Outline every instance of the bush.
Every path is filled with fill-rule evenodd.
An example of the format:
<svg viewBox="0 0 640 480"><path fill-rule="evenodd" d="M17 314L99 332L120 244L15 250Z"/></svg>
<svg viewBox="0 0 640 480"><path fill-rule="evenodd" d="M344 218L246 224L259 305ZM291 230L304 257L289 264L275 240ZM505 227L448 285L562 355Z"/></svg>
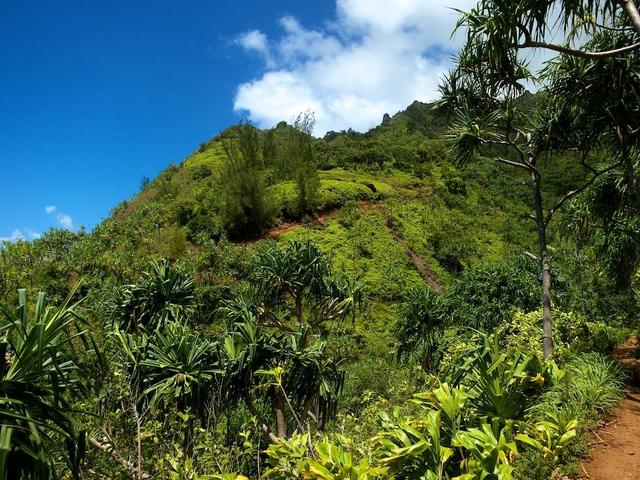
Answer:
<svg viewBox="0 0 640 480"><path fill-rule="evenodd" d="M589 345L592 350L603 353L611 353L616 345L624 341L627 337L626 332L622 329L613 327L601 322L589 324L590 341Z"/></svg>
<svg viewBox="0 0 640 480"><path fill-rule="evenodd" d="M611 412L619 403L623 396L622 391L624 376L622 368L617 364L598 353L586 353L576 357L567 364L563 378L549 390L542 395L539 401L527 412L530 419L552 413L584 419L596 419L600 415Z"/></svg>
<svg viewBox="0 0 640 480"><path fill-rule="evenodd" d="M232 236L251 236L260 232L271 224L275 213L273 204L265 184L264 171L260 168L259 143L256 129L250 125L241 125L238 129L239 133L237 143L229 140L223 144L226 152L226 160L223 166L220 186L223 192L224 202L222 212L223 222Z"/></svg>
<svg viewBox="0 0 640 480"><path fill-rule="evenodd" d="M538 267L534 261L524 256L519 256L497 263L487 264L465 271L448 296L453 310L453 318L459 319L460 323L476 328L489 330L493 329L510 317L513 308L519 308L526 312L532 311L538 307L540 299L538 275Z"/></svg>

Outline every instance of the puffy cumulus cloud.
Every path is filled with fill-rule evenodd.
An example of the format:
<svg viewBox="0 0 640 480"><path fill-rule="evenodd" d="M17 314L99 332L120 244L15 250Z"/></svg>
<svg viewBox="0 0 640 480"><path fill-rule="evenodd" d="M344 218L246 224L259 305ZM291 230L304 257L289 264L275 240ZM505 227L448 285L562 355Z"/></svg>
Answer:
<svg viewBox="0 0 640 480"><path fill-rule="evenodd" d="M59 224L62 228L68 229L72 229L73 227L73 220L71 216L67 214L63 213L59 213L56 218Z"/></svg>
<svg viewBox="0 0 640 480"><path fill-rule="evenodd" d="M44 208L46 213L53 215L55 214L55 218L59 225L61 227L69 230L73 228L74 226L72 217L68 214L63 212L58 212L56 205L48 205Z"/></svg>
<svg viewBox="0 0 640 480"><path fill-rule="evenodd" d="M0 236L0 243L7 242L14 242L27 240L32 240L40 238L41 234L30 229L26 229L24 233L21 229L16 229L8 236Z"/></svg>
<svg viewBox="0 0 640 480"><path fill-rule="evenodd" d="M294 18L288 16L280 19L282 37L271 40L257 30L245 33L237 43L247 50L260 53L266 62L263 76L239 85L234 102L235 111L244 113L261 127L270 127L282 120L290 120L303 111L312 110L316 116L316 134L322 134L329 130L354 129L365 130L379 123L384 113L394 113L416 100L428 101L436 98L439 79L450 68L451 56L460 43L449 38L458 16L450 7L465 9L475 5L475 0L337 0L337 17L322 30L307 29Z"/></svg>

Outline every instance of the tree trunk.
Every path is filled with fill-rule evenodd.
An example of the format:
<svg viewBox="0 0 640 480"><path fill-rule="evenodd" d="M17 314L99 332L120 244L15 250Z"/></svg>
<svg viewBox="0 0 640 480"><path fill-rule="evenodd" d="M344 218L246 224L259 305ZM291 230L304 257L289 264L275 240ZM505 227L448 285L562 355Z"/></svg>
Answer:
<svg viewBox="0 0 640 480"><path fill-rule="evenodd" d="M272 432L264 421L255 407L249 396L245 394L243 397L245 403L249 410L256 419L262 424L261 427L262 430L265 435L270 443L274 444L278 444L280 441L278 437L274 434Z"/></svg>
<svg viewBox="0 0 640 480"><path fill-rule="evenodd" d="M303 307L302 306L302 295L301 294L297 295L296 294L295 303L295 315L299 326L303 323L302 312Z"/></svg>
<svg viewBox="0 0 640 480"><path fill-rule="evenodd" d="M287 425L285 413L285 401L283 393L277 390L275 401L275 409L276 421L278 436L283 439L287 439Z"/></svg>
<svg viewBox="0 0 640 480"><path fill-rule="evenodd" d="M617 4L618 3L622 6L638 33L640 33L640 14L634 0L617 0Z"/></svg>
<svg viewBox="0 0 640 480"><path fill-rule="evenodd" d="M551 292L552 284L552 278L548 252L546 233L546 221L543 208L542 197L540 186L540 179L536 172L532 171L531 176L534 200L534 204L539 246L541 270L542 274L542 296L543 318L543 344L544 358L547 359L553 355L552 320Z"/></svg>
<svg viewBox="0 0 640 480"><path fill-rule="evenodd" d="M640 210L640 186L638 183L634 168L633 161L629 154L628 148L623 145L622 148L622 154L623 160L627 175L627 179L632 190L635 196L636 202L636 207L639 212Z"/></svg>
<svg viewBox="0 0 640 480"><path fill-rule="evenodd" d="M183 453L186 458L191 458L193 455L193 429L194 431L193 419L190 415L186 429L185 433L183 449Z"/></svg>

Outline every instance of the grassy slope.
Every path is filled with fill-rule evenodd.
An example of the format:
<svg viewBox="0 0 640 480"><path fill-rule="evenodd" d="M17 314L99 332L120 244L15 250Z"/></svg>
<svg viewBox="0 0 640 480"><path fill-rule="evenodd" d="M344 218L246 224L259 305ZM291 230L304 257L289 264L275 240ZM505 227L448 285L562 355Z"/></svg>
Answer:
<svg viewBox="0 0 640 480"><path fill-rule="evenodd" d="M421 258L442 285L450 285L459 270L481 262L496 260L536 247L532 224L526 219L528 194L524 180L509 168L481 162L460 171L449 163L442 139L442 126L431 123L426 105L414 103L409 109L394 116L392 120L363 135L346 132L331 134L315 142L316 155L321 165L319 220L309 219L281 235L280 240L313 239L330 255L335 270L361 278L366 284L371 302L368 310L351 330L342 332L334 347L345 351L345 356L368 363L373 358L386 358L393 352L390 328L395 322L397 307L407 290L424 280L406 253L408 248ZM201 239L192 231L205 225L202 235L218 237L222 232L222 222L217 213L221 202L217 180L224 154L220 138L214 138L177 166L170 167L137 196L117 208L103 226L120 235L133 229L140 233L125 247L138 252L140 259L152 254L176 257L197 253ZM292 182L280 182L269 186L281 214L278 221L299 222L284 216L296 198ZM365 382L357 373L367 374L370 369L359 368L355 362L350 382Z"/></svg>

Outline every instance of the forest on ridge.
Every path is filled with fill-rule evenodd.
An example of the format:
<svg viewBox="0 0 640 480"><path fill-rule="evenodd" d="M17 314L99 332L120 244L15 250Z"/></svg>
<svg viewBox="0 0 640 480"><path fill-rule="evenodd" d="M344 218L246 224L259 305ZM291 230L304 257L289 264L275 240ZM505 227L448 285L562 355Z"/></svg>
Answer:
<svg viewBox="0 0 640 480"><path fill-rule="evenodd" d="M433 103L414 102L367 132L332 131L316 139L313 111L263 130L246 121L226 129L153 179L143 178L138 194L119 204L93 231L48 230L40 239L5 242L0 246L0 479L141 479L485 480L582 478L591 436L621 402L633 375L611 357L615 348L640 336L640 186L638 179L640 116L640 13L632 0L480 0L476 8L460 13L458 28L466 40ZM532 50L550 52L554 56L538 70L527 59Z"/></svg>

